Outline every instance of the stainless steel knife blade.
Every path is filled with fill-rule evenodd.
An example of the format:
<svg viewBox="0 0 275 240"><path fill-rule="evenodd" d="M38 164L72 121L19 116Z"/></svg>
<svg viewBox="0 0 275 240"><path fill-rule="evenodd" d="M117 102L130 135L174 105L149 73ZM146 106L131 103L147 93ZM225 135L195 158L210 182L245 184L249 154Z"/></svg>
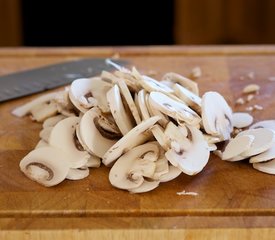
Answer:
<svg viewBox="0 0 275 240"><path fill-rule="evenodd" d="M70 84L74 80L78 78L82 78L95 76L101 73L102 70L112 71L115 68L109 64L106 64L106 59L102 58L85 58L87 59L82 59L54 64L43 67L18 72L11 74L0 76L0 102L1 102L17 98L36 93L55 88L64 85ZM122 60L111 60L120 65L126 65L128 61Z"/></svg>

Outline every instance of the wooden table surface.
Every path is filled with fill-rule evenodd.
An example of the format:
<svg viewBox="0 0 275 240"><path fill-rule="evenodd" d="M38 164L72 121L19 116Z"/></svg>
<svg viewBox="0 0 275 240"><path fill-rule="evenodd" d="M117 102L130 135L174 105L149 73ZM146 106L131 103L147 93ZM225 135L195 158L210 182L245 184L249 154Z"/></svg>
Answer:
<svg viewBox="0 0 275 240"><path fill-rule="evenodd" d="M9 114L13 109L37 96L36 95L0 104L0 239L105 239L109 238L114 239L230 239L271 239L275 234L275 176L262 173L255 170L245 161L233 163L223 161L212 155L204 171L193 177L182 174L171 182L163 183L154 191L143 194L133 194L113 188L108 181L108 169L104 167L92 170L88 178L78 181L65 181L56 187L45 188L26 178L19 170L19 162L36 144L39 138L40 124L31 122L28 117L20 119ZM169 70L188 76L192 68L199 66L202 70L202 77L197 80L200 87L200 93L210 90L218 91L223 94L235 111L242 111L249 105L258 104L264 107L264 111L256 111L252 113L256 121L267 119L275 119L275 82L267 79L275 74L275 46L240 46L234 47L222 46L220 47L159 47L91 48L25 49L0 49L0 74L2 75L47 64L85 57L109 57L116 53L128 60L140 70L146 72L153 70L157 72L157 79ZM261 86L260 94L248 104L238 107L234 105L235 100L242 95L242 88L250 83L256 83ZM199 196L181 196L176 193L184 190L197 192ZM246 76L252 71L255 75L254 80Z"/></svg>

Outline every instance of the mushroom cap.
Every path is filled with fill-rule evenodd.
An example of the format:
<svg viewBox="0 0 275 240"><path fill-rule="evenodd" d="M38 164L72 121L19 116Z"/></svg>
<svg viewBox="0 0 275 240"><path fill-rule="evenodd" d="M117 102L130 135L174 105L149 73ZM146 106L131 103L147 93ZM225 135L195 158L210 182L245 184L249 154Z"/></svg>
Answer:
<svg viewBox="0 0 275 240"><path fill-rule="evenodd" d="M253 118L249 113L241 112L234 112L232 116L232 121L233 127L240 128L248 127L248 126L252 124L253 120Z"/></svg>
<svg viewBox="0 0 275 240"><path fill-rule="evenodd" d="M131 149L132 148L141 144L148 140L148 138L152 135L146 131L151 128L159 119L159 118L160 117L156 116L143 121L138 125L131 130L107 150L102 159L104 165L108 166L110 165L124 153Z"/></svg>
<svg viewBox="0 0 275 240"><path fill-rule="evenodd" d="M178 121L182 121L187 123L191 125L195 125L199 123L201 119L196 112L195 112L182 102L178 102L162 93L158 92L151 92L149 98L149 102L151 107L157 109L163 113L173 118Z"/></svg>
<svg viewBox="0 0 275 240"><path fill-rule="evenodd" d="M67 159L71 157L64 152L56 148L48 146L49 147L41 147L34 150L27 154L21 161L19 165L21 170L26 176L35 181L47 187L53 186L58 184L64 180L67 175L69 171L69 162Z"/></svg>
<svg viewBox="0 0 275 240"><path fill-rule="evenodd" d="M104 131L99 131L96 124L96 120L101 118L100 111L96 108L92 108L84 114L80 121L78 134L80 135L80 141L81 143L82 141L92 154L97 156L101 158L102 157L103 157L107 150L113 146L117 141L118 140L113 139L109 139L106 137L102 135Z"/></svg>
<svg viewBox="0 0 275 240"><path fill-rule="evenodd" d="M79 122L80 119L77 117L69 117L57 123L53 128L50 135L49 144L54 147L58 148L63 151L68 153L71 156L70 161L70 167L73 168L78 168L84 166L87 162L87 161L90 156L82 147L81 145L80 149L76 144L76 126Z"/></svg>
<svg viewBox="0 0 275 240"><path fill-rule="evenodd" d="M233 130L232 119L232 111L231 109L223 97L223 96L216 92L207 92L203 95L202 100L202 118L203 126L206 132L209 134L220 137L224 140L230 139L230 135Z"/></svg>
<svg viewBox="0 0 275 240"><path fill-rule="evenodd" d="M146 154L151 153L155 154L159 154L159 150L158 145L154 142L149 142L142 145L137 146L133 148L121 156L114 164L111 169L109 173L109 179L111 184L116 187L122 189L128 190L136 188L142 185L144 181L144 176L148 177L152 176L155 170L156 164L152 161L145 158Z"/></svg>
<svg viewBox="0 0 275 240"><path fill-rule="evenodd" d="M194 127L190 126L188 126L189 131L190 129L191 139L191 143L189 147L189 149L182 150L182 149L177 150L172 148L165 153L166 158L170 161L170 163L176 167L178 167L183 172L189 175L194 175L201 171L204 168L208 161L210 153L208 145L203 136L202 132Z"/></svg>

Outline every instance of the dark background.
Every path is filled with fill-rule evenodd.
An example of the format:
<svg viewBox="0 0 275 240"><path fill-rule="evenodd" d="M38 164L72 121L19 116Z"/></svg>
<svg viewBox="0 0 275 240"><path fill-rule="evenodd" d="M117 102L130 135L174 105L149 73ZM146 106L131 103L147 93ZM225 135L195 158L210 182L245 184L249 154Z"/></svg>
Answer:
<svg viewBox="0 0 275 240"><path fill-rule="evenodd" d="M23 44L27 46L64 46L79 45L83 46L96 45L158 45L173 44L173 1L169 0L155 1L146 0L132 1L106 1L102 0L98 1L40 1L22 1Z"/></svg>

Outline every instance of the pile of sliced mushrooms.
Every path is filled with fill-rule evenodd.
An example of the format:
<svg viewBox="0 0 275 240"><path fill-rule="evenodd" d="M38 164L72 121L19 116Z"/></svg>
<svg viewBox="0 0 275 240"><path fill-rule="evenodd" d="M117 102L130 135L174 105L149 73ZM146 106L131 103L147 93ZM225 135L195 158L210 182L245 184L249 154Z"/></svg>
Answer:
<svg viewBox="0 0 275 240"><path fill-rule="evenodd" d="M110 60L106 61L117 69L113 73L104 71L97 77L76 79L72 84L63 91L46 94L14 110L13 114L19 117L27 115L31 116L32 120L43 123L43 128L39 135L41 139L33 150L20 161L20 169L29 178L47 187L56 185L66 179L75 180L83 179L89 175L90 169L100 167L101 163L110 168L109 175L109 181L114 187L134 193L148 192L158 187L160 183L172 180L181 174L194 175L202 171L206 165L212 152L224 160L233 162L249 158L255 169L271 174L275 173L275 136L275 120L262 121L250 126L253 122L253 118L250 114L243 112L234 113L222 95L217 92L209 91L200 97L197 83L187 78L172 72L165 74L160 81L142 74L134 67L130 70L115 64Z"/></svg>

